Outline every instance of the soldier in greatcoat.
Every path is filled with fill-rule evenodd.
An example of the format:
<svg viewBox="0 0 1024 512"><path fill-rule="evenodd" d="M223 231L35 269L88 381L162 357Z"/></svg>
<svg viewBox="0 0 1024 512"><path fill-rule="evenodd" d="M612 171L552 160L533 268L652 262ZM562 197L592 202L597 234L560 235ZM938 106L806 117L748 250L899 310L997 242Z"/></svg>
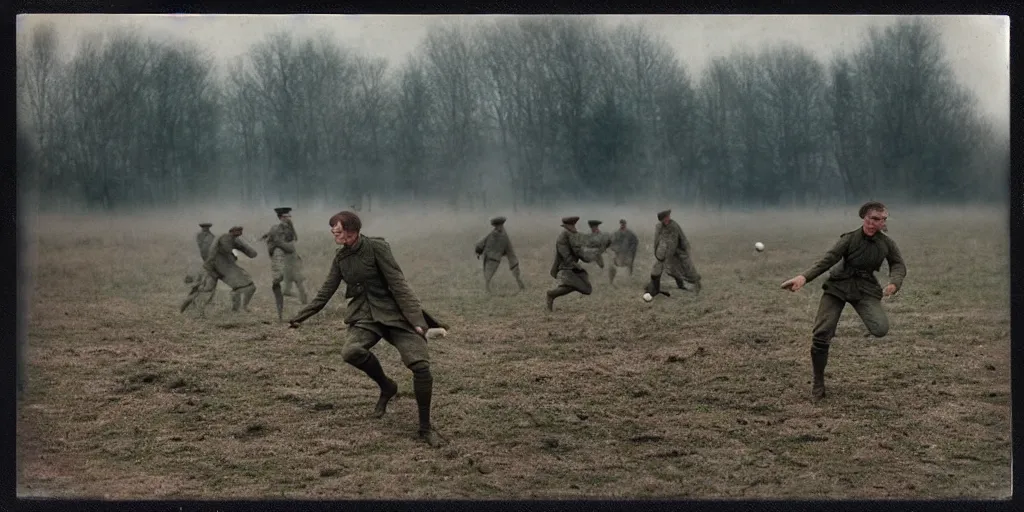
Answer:
<svg viewBox="0 0 1024 512"><path fill-rule="evenodd" d="M220 236L212 247L203 267L207 274L204 278L199 293L211 293L215 290L218 281L222 281L232 289L232 311L236 312L243 307L247 312L249 303L256 290L255 284L248 272L237 264L237 258L233 251L237 250L251 258L255 258L258 253L242 238L243 228L238 225L230 229L228 233ZM200 316L204 316L204 308L209 301L198 300L196 303Z"/></svg>
<svg viewBox="0 0 1024 512"><path fill-rule="evenodd" d="M518 285L520 290L525 290L525 285L521 277L519 263L508 235L504 228L507 218L500 216L493 218L490 222L493 227L492 231L475 245L474 250L478 259L483 258L483 271L486 291L491 292L490 283L498 268L503 257L507 257L509 267Z"/></svg>
<svg viewBox="0 0 1024 512"><path fill-rule="evenodd" d="M627 227L627 222L624 218L619 220L620 228L611 235L611 243L610 248L614 253L614 257L612 263L609 267L609 282L613 284L616 273L616 267L626 267L630 276L632 276L635 256L638 246L638 238L634 232Z"/></svg>
<svg viewBox="0 0 1024 512"><path fill-rule="evenodd" d="M905 263L896 242L885 233L888 211L884 204L871 200L860 207L859 216L864 220L858 229L842 234L832 248L808 270L782 283L782 288L795 292L839 263L822 286L824 293L821 297L812 332L811 358L813 374L812 399L817 401L825 397L824 372L828 358L830 343L834 336L841 314L847 303L851 304L866 326L871 336L884 337L889 329L889 322L880 300L900 291L907 271ZM874 275L880 268L883 261L888 261L890 282L883 289Z"/></svg>
<svg viewBox="0 0 1024 512"><path fill-rule="evenodd" d="M578 262L588 262L592 261L585 252L584 241L576 228L579 217L573 216L561 218L563 230L556 240L556 250L550 271L550 275L559 281L559 285L555 288L546 292L547 300L546 304L549 311L553 311L554 299L576 291L584 295L591 295L592 289L588 273Z"/></svg>
<svg viewBox="0 0 1024 512"><path fill-rule="evenodd" d="M307 303L307 295L304 286L304 279L299 268L301 260L296 250L295 243L298 238L293 226L290 213L292 209L287 207L274 208L280 222L271 227L269 231L261 237L266 243L271 262L272 282L272 289L279 320L283 320L284 291L282 287L282 281L288 284L294 282L299 292L301 304Z"/></svg>
<svg viewBox="0 0 1024 512"><path fill-rule="evenodd" d="M690 255L690 245L682 229L678 223L671 219L671 210L665 210L657 213L658 223L655 228L654 247L656 260L652 268L650 282L644 289L653 296L660 294L670 295L661 290L660 282L663 271L674 278L679 289L686 289L685 282L693 283L695 293L699 293L702 287L700 275L693 264Z"/></svg>
<svg viewBox="0 0 1024 512"><path fill-rule="evenodd" d="M196 233L195 238L200 254L202 263L205 263L216 237L210 230L212 223L207 222L199 223L200 231ZM191 305L202 289L203 281L208 273L201 267L194 273L189 273L185 279L186 284L193 284L187 297L183 302L179 311L184 312ZM207 297L207 302L211 302L214 298L215 290Z"/></svg>
<svg viewBox="0 0 1024 512"><path fill-rule="evenodd" d="M343 211L330 218L329 224L336 243L342 246L336 253L324 283L312 301L290 320L289 327L295 327L324 308L342 282L346 283L345 298L349 300L344 321L348 326L346 341L341 354L347 363L364 372L380 386L380 395L374 411L374 416L381 417L386 413L386 405L398 392L397 383L386 376L379 361L370 349L384 338L397 349L405 366L412 371L414 393L419 413L419 437L434 448L447 443L433 428L430 417L432 390L431 360L427 345L426 331L431 328L447 328L421 309L420 303L410 287L387 242L382 238L369 237L360 233L362 225L358 216L350 211Z"/></svg>

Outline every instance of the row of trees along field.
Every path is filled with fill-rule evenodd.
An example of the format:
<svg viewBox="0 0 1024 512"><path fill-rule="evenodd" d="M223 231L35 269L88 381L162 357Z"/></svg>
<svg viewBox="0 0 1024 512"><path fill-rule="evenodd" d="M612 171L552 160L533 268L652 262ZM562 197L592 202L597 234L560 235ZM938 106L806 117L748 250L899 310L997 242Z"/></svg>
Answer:
<svg viewBox="0 0 1024 512"><path fill-rule="evenodd" d="M1003 200L1009 163L1008 144L979 113L975 99L954 77L935 29L921 21L906 21L866 33L861 46L822 62L806 48L784 44L708 60L699 76L691 76L667 43L640 24L630 22L614 27L589 19L523 17L470 25L441 25L431 30L413 53L398 65L349 50L325 35L270 34L233 62L221 63L192 42L148 39L139 31L119 31L86 38L67 59L58 51L59 33L44 25L20 42L17 67L20 121L39 155L38 171L22 176L20 186L35 186L47 208L70 202L108 209L184 204L219 197L254 205L289 204L442 201L454 209L487 207L488 202L522 208L556 205L559 200L601 200L621 204L639 197L703 207L811 206L879 199L925 202Z"/></svg>

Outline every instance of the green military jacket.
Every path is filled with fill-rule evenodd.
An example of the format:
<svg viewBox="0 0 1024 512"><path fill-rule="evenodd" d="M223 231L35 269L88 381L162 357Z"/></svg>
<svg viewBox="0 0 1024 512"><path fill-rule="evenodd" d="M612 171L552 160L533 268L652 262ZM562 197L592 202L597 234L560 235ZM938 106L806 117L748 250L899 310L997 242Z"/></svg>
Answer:
<svg viewBox="0 0 1024 512"><path fill-rule="evenodd" d="M475 245L474 250L477 255L481 255L486 259L497 261L501 260L503 256L507 256L511 259L515 257L515 253L508 235L504 229L494 229L486 236Z"/></svg>
<svg viewBox="0 0 1024 512"><path fill-rule="evenodd" d="M593 249L595 253L599 254L604 252L611 244L611 238L607 233L600 232L594 233L592 232L588 234L585 243L587 248Z"/></svg>
<svg viewBox="0 0 1024 512"><path fill-rule="evenodd" d="M338 289L342 280L347 284L344 296L348 301L344 322L350 325L363 325L379 333L373 324L378 323L414 333L417 326L425 330L434 326L426 319L418 300L407 283L402 271L393 256L389 244L382 238L373 238L361 235L353 246L340 248L333 259L328 276L314 299L296 315L292 322L301 322L322 310Z"/></svg>
<svg viewBox="0 0 1024 512"><path fill-rule="evenodd" d="M297 236L292 226L286 224L282 222L271 227L268 233L263 237L266 241L269 256L273 256L274 250L279 248L286 253L290 254L295 252L294 242L297 241Z"/></svg>
<svg viewBox="0 0 1024 512"><path fill-rule="evenodd" d="M610 239L611 249L617 254L634 256L638 247L638 238L633 231L628 228L624 230L617 230L611 235Z"/></svg>
<svg viewBox="0 0 1024 512"><path fill-rule="evenodd" d="M822 286L825 292L847 301L859 300L865 295L878 299L883 296L882 288L873 273L879 270L883 261L887 261L889 266L889 282L899 290L906 275L906 266L896 242L886 234L880 231L870 238L863 231L861 227L853 231L842 234L833 247L817 262L808 270L802 274L809 283L838 263L837 267L831 271L828 279Z"/></svg>
<svg viewBox="0 0 1024 512"><path fill-rule="evenodd" d="M200 252L202 260L205 262L208 257L213 244L216 239L216 235L209 231L210 230L203 229L196 234L196 242Z"/></svg>
<svg viewBox="0 0 1024 512"><path fill-rule="evenodd" d="M222 279L229 278L244 271L236 264L237 258L232 251L236 249L254 259L258 253L243 238L227 233L218 237L203 265L204 270L217 276Z"/></svg>
<svg viewBox="0 0 1024 512"><path fill-rule="evenodd" d="M590 262L591 258L584 253L584 243L579 233L572 233L567 230L563 230L556 240L556 251L553 263L550 272L551 277L556 277L560 270L580 270L583 268L579 265L579 261Z"/></svg>
<svg viewBox="0 0 1024 512"><path fill-rule="evenodd" d="M669 224L665 225L660 222L656 224L654 242L655 258L659 261L664 261L669 257L682 253L687 253L690 248L688 241L680 225L675 220L670 220Z"/></svg>

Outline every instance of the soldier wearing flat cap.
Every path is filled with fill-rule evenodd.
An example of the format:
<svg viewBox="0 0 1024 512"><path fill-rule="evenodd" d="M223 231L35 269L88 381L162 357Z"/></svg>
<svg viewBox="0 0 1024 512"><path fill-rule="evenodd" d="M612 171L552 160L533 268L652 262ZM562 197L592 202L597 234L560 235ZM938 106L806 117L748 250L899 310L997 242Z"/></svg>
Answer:
<svg viewBox="0 0 1024 512"><path fill-rule="evenodd" d="M701 276L696 270L689 255L690 247L688 241L679 224L671 219L671 210L665 210L657 213L658 223L655 229L654 245L656 261L651 272L651 281L644 289L653 296L659 294L670 295L661 290L660 282L663 271L675 279L677 286L681 289L686 289L685 282L693 283L695 294L701 290Z"/></svg>
<svg viewBox="0 0 1024 512"><path fill-rule="evenodd" d="M616 273L616 267L626 267L630 276L632 276L635 256L638 246L638 238L634 232L627 228L627 221L621 218L619 222L620 228L611 235L611 250L615 253L612 263L609 267L609 282L613 284Z"/></svg>
<svg viewBox="0 0 1024 512"><path fill-rule="evenodd" d="M272 289L279 320L283 320L283 310L285 290L281 289L283 281L286 288L290 288L290 284L294 282L299 292L301 304L307 303L307 295L304 286L304 278L300 270L301 259L296 251L295 244L297 236L293 226L290 213L292 209L287 207L274 208L280 222L270 228L269 232L260 237L266 242L271 261L272 281Z"/></svg>
<svg viewBox="0 0 1024 512"><path fill-rule="evenodd" d="M587 236L585 242L585 247L592 261L597 264L599 268L604 268L604 261L602 255L611 245L611 239L609 235L600 231L599 227L603 222L599 220L589 220L588 224L590 227L591 231Z"/></svg>
<svg viewBox="0 0 1024 512"><path fill-rule="evenodd" d="M510 270L515 278L520 290L525 290L525 285L521 277L519 263L508 235L504 228L507 218L500 216L491 219L492 231L475 245L474 250L478 259L483 258L483 269L486 292L491 292L490 283L503 257L507 257Z"/></svg>
<svg viewBox="0 0 1024 512"><path fill-rule="evenodd" d="M208 255L203 268L207 273L201 286L200 293L213 293L218 281L222 281L232 288L232 311L236 312L243 307L247 312L249 303L256 290L255 285L249 273L237 265L237 258L233 251L237 250L254 259L258 253L241 236L244 229L240 226L234 226L225 234L217 238ZM200 316L204 316L204 308L209 301L198 300L196 303Z"/></svg>
<svg viewBox="0 0 1024 512"><path fill-rule="evenodd" d="M560 224L564 229L556 240L556 253L549 273L553 278L558 279L560 284L555 288L547 292L547 310L553 311L554 299L576 291L586 296L592 294L592 288L587 271L578 262L591 262L590 257L585 252L584 242L576 228L579 217L563 217Z"/></svg>

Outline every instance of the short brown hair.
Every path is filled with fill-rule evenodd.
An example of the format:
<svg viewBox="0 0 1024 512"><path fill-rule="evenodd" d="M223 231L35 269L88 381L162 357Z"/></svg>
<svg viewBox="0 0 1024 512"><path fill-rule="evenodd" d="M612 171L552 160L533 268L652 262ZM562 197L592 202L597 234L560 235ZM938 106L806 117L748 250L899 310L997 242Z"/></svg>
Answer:
<svg viewBox="0 0 1024 512"><path fill-rule="evenodd" d="M882 203L877 201L869 201L862 205L859 210L859 217L863 219L869 211L884 211L888 208Z"/></svg>
<svg viewBox="0 0 1024 512"><path fill-rule="evenodd" d="M340 222L343 230L350 232L359 232L361 229L361 219L353 212L345 210L347 211L342 211L332 216L329 220L329 226L333 227Z"/></svg>

